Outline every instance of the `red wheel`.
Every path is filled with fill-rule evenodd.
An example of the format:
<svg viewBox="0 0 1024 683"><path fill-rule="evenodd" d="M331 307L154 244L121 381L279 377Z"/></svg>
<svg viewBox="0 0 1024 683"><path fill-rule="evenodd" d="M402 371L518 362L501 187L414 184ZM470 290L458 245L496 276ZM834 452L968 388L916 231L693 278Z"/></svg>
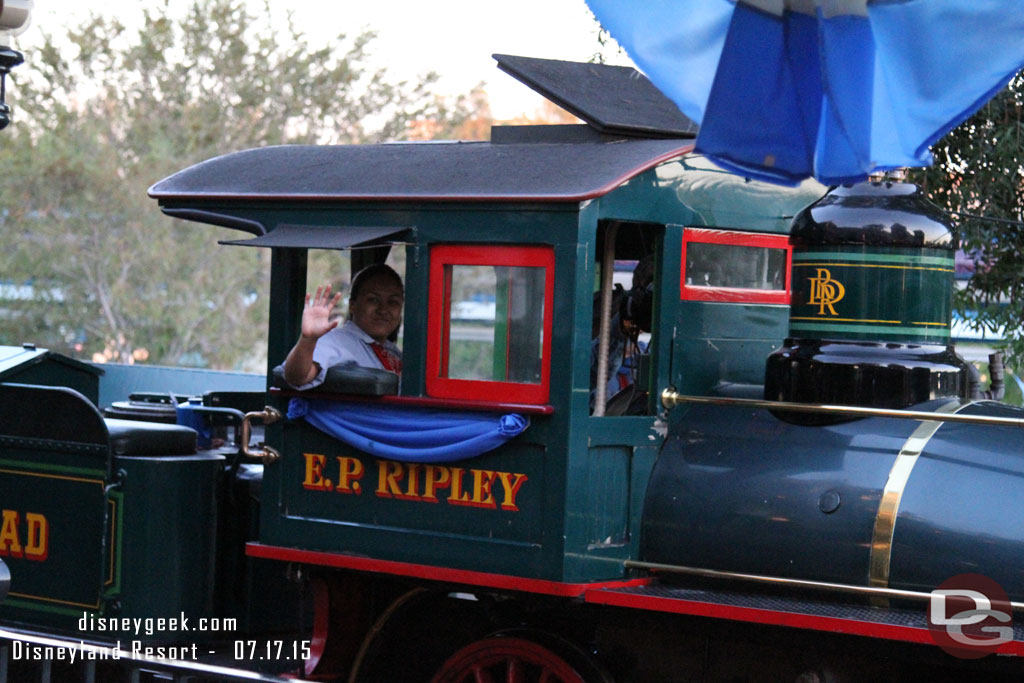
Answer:
<svg viewBox="0 0 1024 683"><path fill-rule="evenodd" d="M434 676L431 683L587 683L578 671L558 654L532 641L520 637L488 637L460 649L445 662Z"/></svg>

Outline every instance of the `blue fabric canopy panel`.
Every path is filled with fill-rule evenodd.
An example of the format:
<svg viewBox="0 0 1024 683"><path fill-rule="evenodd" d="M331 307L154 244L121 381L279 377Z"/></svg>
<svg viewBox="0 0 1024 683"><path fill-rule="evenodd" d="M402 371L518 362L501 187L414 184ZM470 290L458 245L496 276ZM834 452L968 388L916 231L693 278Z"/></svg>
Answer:
<svg viewBox="0 0 1024 683"><path fill-rule="evenodd" d="M863 180L868 174L900 167L929 165L932 159L929 147L995 95L1024 65L1024 15L1019 0L587 0L596 17L654 83L692 119L702 124L695 147L719 164L750 177L791 184L812 176L828 184Z"/></svg>

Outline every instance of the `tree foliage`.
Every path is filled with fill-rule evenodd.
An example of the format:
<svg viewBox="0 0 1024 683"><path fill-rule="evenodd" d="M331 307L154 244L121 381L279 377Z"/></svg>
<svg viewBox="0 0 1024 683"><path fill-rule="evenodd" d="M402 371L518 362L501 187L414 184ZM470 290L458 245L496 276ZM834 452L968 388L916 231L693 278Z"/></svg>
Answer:
<svg viewBox="0 0 1024 683"><path fill-rule="evenodd" d="M934 146L934 167L914 172L912 179L924 188L932 200L959 219L960 246L975 262L975 271L965 288L956 292L955 307L964 316L972 319L976 329L1005 334L1007 358L1014 367L1024 368L1024 222L1024 88L1024 75L1018 74L1005 89L968 120Z"/></svg>
<svg viewBox="0 0 1024 683"><path fill-rule="evenodd" d="M205 158L256 146L292 143L367 143L404 137L412 121L427 118L457 124L470 118L472 97L449 102L430 93L435 76L428 73L418 83L392 82L384 71L366 66L373 35L343 36L327 47L311 47L298 27L273 25L269 5L256 14L241 0L197 0L178 18L170 15L183 6L165 0L159 8L143 9L139 29L129 30L120 20L96 15L62 35L49 35L15 75L16 121L0 136L0 218L5 246L0 262L0 343L32 342L86 358L99 355L111 360L258 368L267 312L268 255L259 250L215 247L223 231L163 217L145 191L154 182Z"/></svg>

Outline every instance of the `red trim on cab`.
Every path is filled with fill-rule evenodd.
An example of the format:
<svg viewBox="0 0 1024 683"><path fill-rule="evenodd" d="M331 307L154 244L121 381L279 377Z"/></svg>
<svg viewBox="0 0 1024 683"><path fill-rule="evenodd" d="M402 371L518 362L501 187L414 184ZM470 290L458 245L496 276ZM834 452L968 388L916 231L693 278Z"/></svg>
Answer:
<svg viewBox="0 0 1024 683"><path fill-rule="evenodd" d="M447 376L449 368L449 352L451 311L452 269L443 269L442 282L442 300L440 344L434 344L434 340L439 339L432 335L428 335L428 354L439 354L440 372L441 376ZM429 298L433 301L434 283L431 279L431 293Z"/></svg>
<svg viewBox="0 0 1024 683"><path fill-rule="evenodd" d="M567 583L466 570L376 559L329 552L304 550L253 543L248 543L245 550L248 556L314 565L420 578L428 580L542 594L563 597L577 597L595 589L627 587L645 585L651 582L650 578L586 583Z"/></svg>
<svg viewBox="0 0 1024 683"><path fill-rule="evenodd" d="M428 308L426 391L431 397L475 401L493 401L494 396L504 396L512 403L545 404L549 398L554 268L554 249L548 246L524 246L436 245L431 248ZM453 265L479 265L545 268L541 380L539 384L458 379L447 377L447 361L451 288L449 271L444 267Z"/></svg>
<svg viewBox="0 0 1024 683"><path fill-rule="evenodd" d="M684 228L683 235L680 280L680 299L684 300L737 303L772 304L789 305L791 300L791 278L792 248L789 243L788 235L768 234L697 228ZM727 287L705 287L686 284L687 243L715 244L780 249L785 249L785 290L770 290Z"/></svg>

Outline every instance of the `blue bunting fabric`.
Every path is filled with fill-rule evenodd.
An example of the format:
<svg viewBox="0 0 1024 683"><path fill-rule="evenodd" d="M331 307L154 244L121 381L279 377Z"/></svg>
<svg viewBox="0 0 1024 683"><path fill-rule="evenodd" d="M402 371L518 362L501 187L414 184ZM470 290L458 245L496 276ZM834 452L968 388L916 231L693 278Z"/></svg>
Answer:
<svg viewBox="0 0 1024 683"><path fill-rule="evenodd" d="M289 402L288 419L304 418L311 425L359 450L381 458L405 462L448 462L471 458L491 450L525 430L529 424L528 419L518 414L493 415L484 413L470 413L399 407L387 405L368 405L323 400L294 398Z"/></svg>
<svg viewBox="0 0 1024 683"><path fill-rule="evenodd" d="M923 166L932 163L929 147L995 95L1024 64L1024 12L1020 0L586 0L595 16L660 90L701 127L695 146L721 165L752 177L791 185L811 175L828 184L859 181L871 173L906 166Z"/></svg>

